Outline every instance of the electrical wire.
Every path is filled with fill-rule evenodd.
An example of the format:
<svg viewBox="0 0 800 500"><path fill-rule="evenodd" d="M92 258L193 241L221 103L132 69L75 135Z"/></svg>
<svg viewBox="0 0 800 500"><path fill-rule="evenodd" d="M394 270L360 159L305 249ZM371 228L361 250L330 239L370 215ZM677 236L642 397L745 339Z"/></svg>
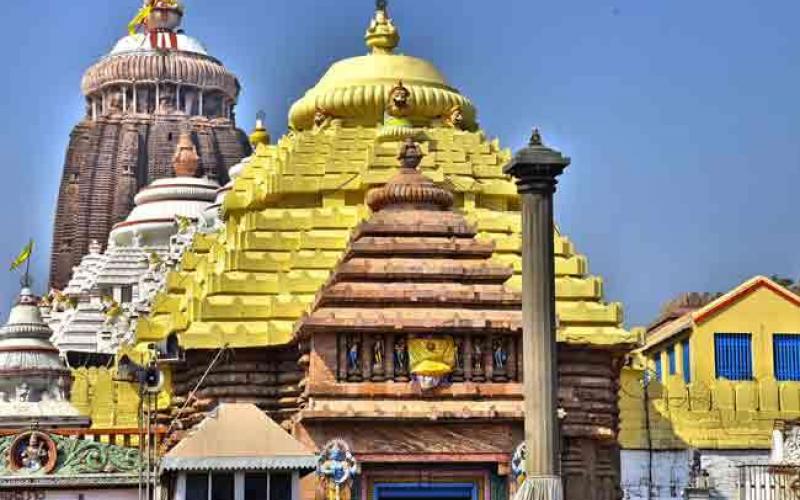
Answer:
<svg viewBox="0 0 800 500"><path fill-rule="evenodd" d="M168 437L178 419L183 413L183 412L192 400L207 376L213 368L224 352L228 351L228 344L226 344L220 348L193 389L189 394L186 400L170 423L164 435L166 437Z"/></svg>

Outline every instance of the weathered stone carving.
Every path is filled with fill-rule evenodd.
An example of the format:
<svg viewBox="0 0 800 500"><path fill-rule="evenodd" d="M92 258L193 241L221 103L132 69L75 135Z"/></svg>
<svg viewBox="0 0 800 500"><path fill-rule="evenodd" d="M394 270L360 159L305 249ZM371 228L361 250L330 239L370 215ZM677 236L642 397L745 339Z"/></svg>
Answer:
<svg viewBox="0 0 800 500"><path fill-rule="evenodd" d="M39 473L70 476L82 474L121 474L138 472L141 465L141 460L137 449L120 447L97 442L75 439L37 431L29 431L19 435L0 438L0 475L5 475Z"/></svg>

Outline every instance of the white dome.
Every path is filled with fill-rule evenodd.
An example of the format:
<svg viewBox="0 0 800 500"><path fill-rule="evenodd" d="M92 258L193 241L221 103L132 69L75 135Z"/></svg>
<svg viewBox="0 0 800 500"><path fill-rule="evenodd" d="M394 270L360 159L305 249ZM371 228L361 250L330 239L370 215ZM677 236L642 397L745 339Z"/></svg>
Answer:
<svg viewBox="0 0 800 500"><path fill-rule="evenodd" d="M134 52L149 52L153 50L149 36L138 32L137 34L125 36L116 43L109 55L113 56L123 54ZM193 53L208 56L206 49L198 40L185 34L177 33L178 50L180 51Z"/></svg>
<svg viewBox="0 0 800 500"><path fill-rule="evenodd" d="M142 239L141 243L148 246L166 245L171 237L177 230L174 219L178 216L188 218L195 221L200 219L209 205L214 201L219 185L215 182L206 178L178 177L156 180L137 194L135 198L135 207L125 221L115 226L109 238L110 242L120 246L135 246L135 239L137 235Z"/></svg>

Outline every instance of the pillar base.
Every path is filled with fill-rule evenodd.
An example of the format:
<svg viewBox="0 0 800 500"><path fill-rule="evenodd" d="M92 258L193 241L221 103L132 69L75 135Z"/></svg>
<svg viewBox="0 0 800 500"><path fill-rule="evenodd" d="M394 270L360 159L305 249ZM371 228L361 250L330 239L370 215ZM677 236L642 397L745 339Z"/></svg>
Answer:
<svg viewBox="0 0 800 500"><path fill-rule="evenodd" d="M541 476L537 477L528 477L515 495L513 500L564 500L562 481L559 476Z"/></svg>

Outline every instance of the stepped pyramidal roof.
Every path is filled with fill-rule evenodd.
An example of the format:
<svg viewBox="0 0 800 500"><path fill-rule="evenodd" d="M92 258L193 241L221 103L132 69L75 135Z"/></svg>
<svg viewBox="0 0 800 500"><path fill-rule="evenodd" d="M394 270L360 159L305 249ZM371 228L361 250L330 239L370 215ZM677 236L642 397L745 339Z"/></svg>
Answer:
<svg viewBox="0 0 800 500"><path fill-rule="evenodd" d="M384 331L440 334L490 331L521 332L521 296L504 284L514 274L511 267L491 260L494 249L493 242L476 240L476 232L461 213L452 210L453 198L451 193L430 181L416 169L423 157L417 144L409 138L399 152L400 170L385 186L368 191L367 202L374 214L357 227L342 262L334 270L331 279L321 292L310 314L303 319L299 330L304 336L316 330L341 331Z"/></svg>

